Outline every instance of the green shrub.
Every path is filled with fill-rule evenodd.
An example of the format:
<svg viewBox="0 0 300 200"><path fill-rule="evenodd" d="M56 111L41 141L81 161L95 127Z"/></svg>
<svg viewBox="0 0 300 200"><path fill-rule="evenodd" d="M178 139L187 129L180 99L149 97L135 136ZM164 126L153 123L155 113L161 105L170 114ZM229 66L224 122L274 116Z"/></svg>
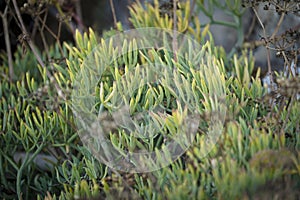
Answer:
<svg viewBox="0 0 300 200"><path fill-rule="evenodd" d="M137 54L125 54L116 64L108 67L95 92L98 97L96 104L102 104L108 111L111 107L107 103L114 95L114 84L119 84L123 89L126 85L119 80L127 69L137 70L137 61L148 63L153 59L158 61L171 63L180 70L181 75L188 78L181 81L188 86L185 92L200 103L191 109L197 109L202 114L194 143L180 158L167 167L148 173L127 174L109 168L95 159L88 148L83 145L78 134L82 130L76 127L72 106L71 95L77 73L87 66L82 61L100 44L99 53L111 55L116 50L111 46L105 46L104 38L99 38L90 28L89 33L76 33L76 45L64 43L63 48L64 55L56 45L48 53L61 62L50 63L44 68L38 65L32 52L23 57L20 48L16 54L14 64L18 80L11 83L8 78L7 62L3 62L1 70L0 95L0 164L0 199L75 199L94 198L161 199L241 199L283 197L288 193L290 198L299 198L300 172L299 101L295 96L299 91L299 76L287 83L278 78L280 85L277 93L281 99L275 99L262 84L257 71L256 77L251 76L253 69L253 58L249 51L231 58L226 56L222 47L215 47L212 38L206 43L204 38L209 35L208 26L202 30L200 22L195 18L189 24L189 2L185 2L178 11L178 30L188 33L204 46L200 52L213 58L214 63L209 62L205 63L207 68L218 67L219 73L218 79L223 83L226 96L224 100L227 110L222 134L214 147L207 153L205 137L207 130L207 115L213 108L214 100L204 98L209 92L210 82L203 82L203 75L200 70L194 69L181 60L175 61L170 55L164 54L164 61L160 53L155 50L144 53L144 60ZM153 6L147 5L145 9L139 4L135 4L131 10L131 18L134 28L151 26L169 28L173 27L172 18L167 15L160 15L157 0ZM153 94L148 91L161 91L151 86L141 91L141 97L129 105L133 113L147 106L152 107L158 99L160 104L166 103L171 109L178 109L177 113L173 111L171 121L184 115L169 96L159 92ZM140 141L120 131L116 134L110 133L109 139L122 150L128 147L142 146L153 150L160 145L158 141ZM122 46L129 49L135 44L123 42ZM285 191L278 189L277 185L284 186ZM172 123L167 129L176 129ZM280 101L274 104L274 99ZM292 83L296 87L289 87ZM17 160L17 154L21 159ZM227 66L225 70L224 62ZM54 76L49 76L49 72Z"/></svg>

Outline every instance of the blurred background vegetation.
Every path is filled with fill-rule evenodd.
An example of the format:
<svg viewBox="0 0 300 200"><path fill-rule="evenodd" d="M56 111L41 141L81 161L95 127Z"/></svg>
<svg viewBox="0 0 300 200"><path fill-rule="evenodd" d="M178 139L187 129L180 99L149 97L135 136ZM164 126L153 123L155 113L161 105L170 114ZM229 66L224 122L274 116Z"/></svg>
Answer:
<svg viewBox="0 0 300 200"><path fill-rule="evenodd" d="M173 1L95 0L1 0L0 5L1 14L0 35L0 162L0 199L173 199L299 199L300 177L300 114L299 98L300 84L299 71L300 5L299 1L261 0L223 0L196 0L175 2L175 8ZM120 31L143 27L154 27L174 29L190 35L207 49L216 59L226 85L226 104L228 108L222 136L212 151L204 159L200 156L203 152L205 128L205 118L197 134L195 142L182 157L168 167L149 173L132 174L115 171L98 162L80 140L69 100L75 75L79 70L84 59L100 41ZM108 97L112 90L114 68L110 72L105 91ZM199 106L203 113L208 112L199 101ZM196 92L186 89L198 97L201 91ZM132 141L123 134L124 141ZM202 89L208 86L199 84ZM192 73L185 70L185 75ZM164 96L165 101L169 101L168 97Z"/></svg>

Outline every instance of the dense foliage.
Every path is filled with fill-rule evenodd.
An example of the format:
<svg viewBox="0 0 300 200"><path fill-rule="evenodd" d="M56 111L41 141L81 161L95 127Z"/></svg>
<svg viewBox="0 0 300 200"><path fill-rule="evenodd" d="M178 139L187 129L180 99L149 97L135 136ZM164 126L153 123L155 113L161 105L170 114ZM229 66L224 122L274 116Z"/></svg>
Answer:
<svg viewBox="0 0 300 200"><path fill-rule="evenodd" d="M154 50L149 52L126 54L114 65L108 66L101 88L95 89L95 95L99 97L99 103L109 110L108 102L114 95L114 82L122 87L130 89L130 85L126 85L118 78L130 69L137 70L138 63L146 64L154 60L163 63L171 63L169 66L179 69L181 74L187 78L185 92L200 103L194 108L203 114L200 125L193 144L181 157L169 166L149 173L140 173L132 174L115 171L100 163L82 143L78 135L79 130L74 121L74 116L72 112L71 95L76 74L82 70L84 60L96 47L100 48L99 52L110 53L116 51L110 46L105 46L105 40L119 31L123 31L121 24L117 24L116 29L108 31L100 37L91 29L82 34L77 31L74 36L76 43L55 44L45 52L34 52L29 48L25 54L20 46L14 54L13 69L16 81L9 78L9 62L6 56L2 53L3 62L1 67L0 102L0 199L83 199L87 198L134 199L300 199L300 173L300 107L299 96L300 80L299 73L293 76L280 73L275 74L276 90L261 82L259 68L254 75L254 59L250 51L234 49L228 56L222 47L215 46L208 25L202 26L198 18L191 16L190 1L180 4L176 11L177 21L176 27L178 31L188 34L202 45L202 53L213 57L214 63L208 62L198 66L210 68L217 67L220 73L218 78L222 81L226 95L224 102L227 108L223 131L216 145L205 157L200 156L206 152L204 136L207 131L205 116L209 115L213 106L213 100L204 98L209 92L209 83L200 80L204 77L200 70L194 69L182 60L174 60L171 55ZM135 3L130 10L130 20L134 28L154 27L174 29L174 19L168 10L162 12L157 0L154 5ZM150 87L142 89L140 96L130 102L131 108L134 112L146 106L151 107L160 99L159 103L177 109L172 95L167 95L168 88ZM140 146L152 148L158 147L159 140L140 141L120 131L116 134L110 132L110 139L121 148ZM238 1L226 1L230 6L230 11L239 17L242 6ZM197 1L196 6L201 10L205 9L203 1ZM123 48L130 49L135 44L123 42ZM182 114L178 111L172 117ZM171 123L167 129L174 128Z"/></svg>

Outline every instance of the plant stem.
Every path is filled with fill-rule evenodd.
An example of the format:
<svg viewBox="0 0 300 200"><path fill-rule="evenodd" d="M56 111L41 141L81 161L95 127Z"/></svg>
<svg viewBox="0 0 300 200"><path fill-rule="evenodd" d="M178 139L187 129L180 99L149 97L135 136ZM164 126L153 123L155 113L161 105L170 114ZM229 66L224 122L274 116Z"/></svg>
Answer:
<svg viewBox="0 0 300 200"><path fill-rule="evenodd" d="M5 42L7 53L8 58L9 74L9 78L11 82L13 80L15 76L13 66L12 55L10 42L8 26L7 19L7 14L8 6L9 2L8 1L5 9L3 14L0 11L1 18L2 16L3 27Z"/></svg>
<svg viewBox="0 0 300 200"><path fill-rule="evenodd" d="M174 56L174 61L177 62L177 51L178 47L177 34L177 17L176 13L177 7L177 0L173 0L173 39L172 43Z"/></svg>
<svg viewBox="0 0 300 200"><path fill-rule="evenodd" d="M29 35L27 31L20 13L20 11L17 4L16 0L12 0L17 16L17 18L19 22L21 27L20 27L23 33L27 39L26 42L27 42L29 46L36 58L38 62L42 67L46 69L46 72L47 76L50 80L50 82L53 82L59 96L60 97L65 100L66 98L60 87L58 85L54 78L51 74L46 67L46 66L41 57L38 53L33 43L28 35Z"/></svg>
<svg viewBox="0 0 300 200"><path fill-rule="evenodd" d="M270 39L273 39L276 35L279 30L280 27L282 23L285 16L285 14L283 11L279 20L273 33Z"/></svg>
<svg viewBox="0 0 300 200"><path fill-rule="evenodd" d="M116 29L117 27L117 20L114 6L113 0L110 0L110 4L113 17L114 25Z"/></svg>
<svg viewBox="0 0 300 200"><path fill-rule="evenodd" d="M268 73L270 80L271 90L275 89L273 88L274 86L274 82L272 73L270 57L270 50L268 45L266 45L267 57L268 69ZM255 8L253 8L253 10L263 30L264 38L267 38L265 28Z"/></svg>
<svg viewBox="0 0 300 200"><path fill-rule="evenodd" d="M22 199L21 184L22 173L25 166L27 159L28 161L29 153L26 153L24 160L17 173L16 186L18 199Z"/></svg>

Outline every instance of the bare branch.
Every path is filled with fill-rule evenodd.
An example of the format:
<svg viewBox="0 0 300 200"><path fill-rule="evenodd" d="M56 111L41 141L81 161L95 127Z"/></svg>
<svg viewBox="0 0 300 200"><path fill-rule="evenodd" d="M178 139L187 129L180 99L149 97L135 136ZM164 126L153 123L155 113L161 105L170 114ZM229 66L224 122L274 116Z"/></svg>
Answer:
<svg viewBox="0 0 300 200"><path fill-rule="evenodd" d="M54 77L52 75L48 70L46 67L46 66L41 57L38 53L33 43L30 38L31 37L26 37L29 35L27 31L20 13L20 11L17 4L16 0L12 0L17 16L18 21L19 21L21 27L20 27L23 33L24 36L25 34L26 42L27 42L29 46L36 58L39 64L44 68L45 68L47 76L50 80L52 82L53 82L57 91L58 96L65 100L66 98L64 94L59 86L56 82Z"/></svg>
<svg viewBox="0 0 300 200"><path fill-rule="evenodd" d="M270 50L268 46L269 45L266 45L267 57L268 69L268 73L270 80L271 90L275 89L273 88L274 86L274 81L272 73L270 54ZM264 38L267 38L265 28L255 8L253 6L253 10L263 30Z"/></svg>
<svg viewBox="0 0 300 200"><path fill-rule="evenodd" d="M280 27L282 23L285 16L285 12L282 12L281 16L279 20L273 33L270 39L273 39L276 35L279 30Z"/></svg>
<svg viewBox="0 0 300 200"><path fill-rule="evenodd" d="M8 1L5 9L3 14L1 11L0 14L3 22L3 26L5 41L6 49L8 58L9 74L9 78L11 82L13 80L15 75L14 73L12 57L12 54L10 42L9 33L7 19L7 14L9 2Z"/></svg>
<svg viewBox="0 0 300 200"><path fill-rule="evenodd" d="M114 6L113 0L110 0L110 5L113 17L114 25L116 29L117 26L117 20Z"/></svg>
<svg viewBox="0 0 300 200"><path fill-rule="evenodd" d="M175 62L177 62L177 51L178 47L177 34L177 17L176 13L177 7L177 0L173 0L173 39L172 44L173 48L174 58Z"/></svg>

